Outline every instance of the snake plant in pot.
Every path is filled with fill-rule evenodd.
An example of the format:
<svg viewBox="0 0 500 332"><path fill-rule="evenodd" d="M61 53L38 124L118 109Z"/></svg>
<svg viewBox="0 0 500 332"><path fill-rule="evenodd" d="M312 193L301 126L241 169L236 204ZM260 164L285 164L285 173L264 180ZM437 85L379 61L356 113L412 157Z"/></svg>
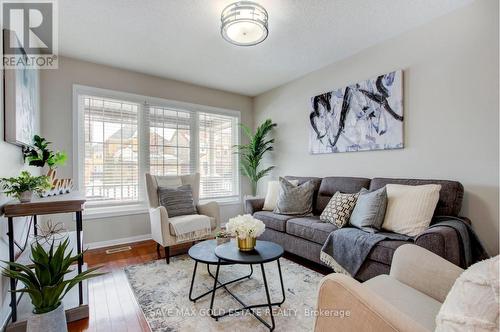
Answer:
<svg viewBox="0 0 500 332"><path fill-rule="evenodd" d="M72 272L71 265L77 262L83 253L73 256L71 251L68 252L69 241L67 238L55 246L55 240L51 240L50 247L44 246L37 241L31 245L31 259L33 264L25 265L14 262L3 261L7 266L3 268L2 274L6 277L15 279L25 286L15 292L25 293L30 297L33 308L33 314L28 320L27 327L27 331L38 332L47 331L60 332L67 331L65 313L62 301L66 294L81 281L104 274L94 272L101 267L99 266L89 269L71 278L68 278L68 273Z"/></svg>
<svg viewBox="0 0 500 332"><path fill-rule="evenodd" d="M274 139L268 139L268 136L272 130L277 124L273 123L271 119L266 119L256 130L254 134L251 129L243 124L239 124L249 141L248 143L235 146L240 157L241 170L244 175L249 178L252 188L252 196L256 195L258 181L269 173L275 166L271 166L261 169L260 168L264 155L268 152L273 150Z"/></svg>

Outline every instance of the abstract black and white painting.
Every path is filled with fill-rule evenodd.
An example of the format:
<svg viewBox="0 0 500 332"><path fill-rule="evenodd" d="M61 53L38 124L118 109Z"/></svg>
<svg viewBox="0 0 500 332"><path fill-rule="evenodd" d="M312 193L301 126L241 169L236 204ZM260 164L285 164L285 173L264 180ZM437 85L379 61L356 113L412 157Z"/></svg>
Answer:
<svg viewBox="0 0 500 332"><path fill-rule="evenodd" d="M398 70L368 80L331 91L311 98L310 123L310 138L309 143L310 153L314 154L403 148L403 128L402 71Z"/></svg>

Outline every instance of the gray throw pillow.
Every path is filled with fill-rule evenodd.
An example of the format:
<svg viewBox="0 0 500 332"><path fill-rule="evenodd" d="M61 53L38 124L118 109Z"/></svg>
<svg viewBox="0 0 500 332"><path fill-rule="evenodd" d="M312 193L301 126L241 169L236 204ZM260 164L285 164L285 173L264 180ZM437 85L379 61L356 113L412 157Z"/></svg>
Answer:
<svg viewBox="0 0 500 332"><path fill-rule="evenodd" d="M165 207L167 211L169 217L174 217L176 216L198 214L194 204L191 185L183 185L177 188L173 188L159 187L158 190L159 204Z"/></svg>
<svg viewBox="0 0 500 332"><path fill-rule="evenodd" d="M279 214L290 215L310 215L312 212L312 203L315 186L310 180L298 186L291 183L285 179L280 177L279 180L280 188L276 205L274 212Z"/></svg>
<svg viewBox="0 0 500 332"><path fill-rule="evenodd" d="M357 202L351 214L350 220L350 224L358 228L371 232L375 232L380 229L384 221L387 204L387 195L386 188L384 187L375 191L371 192L365 189L361 190L357 200Z"/></svg>

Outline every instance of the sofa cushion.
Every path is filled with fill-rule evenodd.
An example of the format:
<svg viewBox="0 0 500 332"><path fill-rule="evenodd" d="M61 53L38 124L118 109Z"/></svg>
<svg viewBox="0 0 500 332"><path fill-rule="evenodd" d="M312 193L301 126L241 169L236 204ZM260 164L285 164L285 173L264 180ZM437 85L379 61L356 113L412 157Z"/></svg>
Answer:
<svg viewBox="0 0 500 332"><path fill-rule="evenodd" d="M380 178L375 178L371 180L370 186L370 190L377 190L389 184L414 185L439 184L441 188L439 195L439 200L434 212L434 216L458 216L461 210L464 191L464 189L461 183L456 181L441 180L417 179Z"/></svg>
<svg viewBox="0 0 500 332"><path fill-rule="evenodd" d="M499 256L482 261L473 265L463 272L456 280L446 297L436 320L437 324L436 332L455 331L468 331L495 332L499 331L499 286L500 282L499 277Z"/></svg>
<svg viewBox="0 0 500 332"><path fill-rule="evenodd" d="M416 236L425 231L430 225L439 197L439 192L441 189L441 185L432 184L415 186L392 184L386 185L387 193L387 204L386 213L382 227L384 229L393 232L410 236Z"/></svg>
<svg viewBox="0 0 500 332"><path fill-rule="evenodd" d="M295 216L289 215L283 215L279 214L269 211L258 211L253 214L253 218L254 217L264 222L267 227L281 232L285 232L286 228L286 222Z"/></svg>
<svg viewBox="0 0 500 332"><path fill-rule="evenodd" d="M441 306L441 303L430 297L394 279L387 275L380 275L363 283L363 287L366 287L378 295L387 302L392 305L430 331L435 331L435 320Z"/></svg>
<svg viewBox="0 0 500 332"><path fill-rule="evenodd" d="M322 179L317 177L305 177L289 176L285 176L285 179L289 181L296 180L298 181L298 185L303 185L301 184L308 182L306 181L311 181L314 185L314 190L312 206L313 204L313 215L318 215L322 213L316 209L317 203L318 193Z"/></svg>
<svg viewBox="0 0 500 332"><path fill-rule="evenodd" d="M368 188L370 184L370 179L365 178L349 177L326 177L322 179L321 184L319 188L317 200L315 207L316 214L320 214L324 210L331 198L336 192L345 193L355 193L359 192L363 188Z"/></svg>
<svg viewBox="0 0 500 332"><path fill-rule="evenodd" d="M335 225L339 228L341 228L348 224L351 213L355 206L359 193L352 194L336 192L323 211L320 216L320 221L331 223Z"/></svg>
<svg viewBox="0 0 500 332"><path fill-rule="evenodd" d="M307 215L311 215L313 210L312 205L315 186L313 182L309 181L300 185L296 185L289 181L281 177L279 179L280 188L274 212L280 214L300 216Z"/></svg>
<svg viewBox="0 0 500 332"><path fill-rule="evenodd" d="M267 211L273 211L276 207L280 189L280 184L278 180L274 180L276 181L269 181L267 184L267 191L264 202L264 207L263 205L262 210ZM288 181L295 186L299 185L297 180Z"/></svg>
<svg viewBox="0 0 500 332"><path fill-rule="evenodd" d="M334 225L329 223L325 223L320 221L318 216L312 216L308 217L294 218L287 221L286 230L287 233L322 245L326 240L329 234L334 230L339 229Z"/></svg>
<svg viewBox="0 0 500 332"><path fill-rule="evenodd" d="M399 246L412 242L410 241L385 240L383 240L385 241L381 241L375 245L368 256L368 259L381 263L388 265L390 265L395 251Z"/></svg>

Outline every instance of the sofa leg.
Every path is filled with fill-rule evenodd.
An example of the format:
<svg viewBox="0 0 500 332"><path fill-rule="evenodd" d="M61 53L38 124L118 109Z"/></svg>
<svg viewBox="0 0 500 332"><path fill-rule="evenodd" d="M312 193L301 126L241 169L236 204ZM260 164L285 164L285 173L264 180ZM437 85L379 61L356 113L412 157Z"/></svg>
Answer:
<svg viewBox="0 0 500 332"><path fill-rule="evenodd" d="M170 247L164 247L165 257L167 265L168 264L170 263Z"/></svg>
<svg viewBox="0 0 500 332"><path fill-rule="evenodd" d="M157 257L157 259L160 259L161 258L160 249L160 245L158 242L156 245Z"/></svg>

